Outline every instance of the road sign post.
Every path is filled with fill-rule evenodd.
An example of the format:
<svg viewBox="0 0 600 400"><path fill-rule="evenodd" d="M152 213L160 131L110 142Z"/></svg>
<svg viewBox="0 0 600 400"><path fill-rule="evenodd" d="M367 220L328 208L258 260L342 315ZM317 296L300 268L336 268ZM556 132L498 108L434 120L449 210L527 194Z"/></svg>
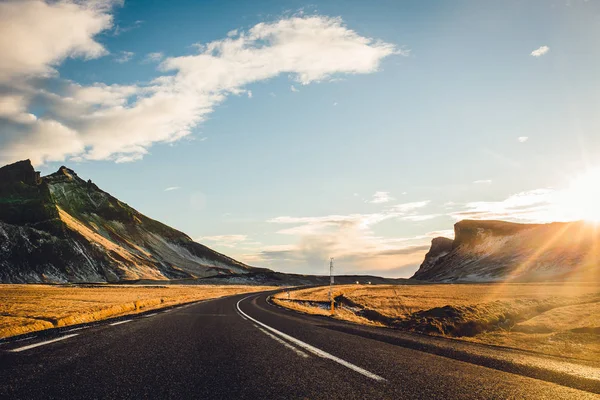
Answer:
<svg viewBox="0 0 600 400"><path fill-rule="evenodd" d="M330 283L329 296L331 309L330 310L331 314L333 315L335 311L334 305L333 290L334 279L333 272L333 258L330 258Z"/></svg>

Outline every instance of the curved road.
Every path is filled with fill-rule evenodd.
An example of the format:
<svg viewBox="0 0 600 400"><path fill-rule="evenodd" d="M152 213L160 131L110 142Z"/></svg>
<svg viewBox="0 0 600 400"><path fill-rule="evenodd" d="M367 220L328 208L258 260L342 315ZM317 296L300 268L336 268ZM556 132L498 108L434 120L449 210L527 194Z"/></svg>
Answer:
<svg viewBox="0 0 600 400"><path fill-rule="evenodd" d="M3 344L0 348L0 397L14 399L53 398L57 399L80 398L263 399L435 399L473 398L482 399L573 399L600 398L591 393L414 350L338 329L345 323L283 310L266 302L269 292L218 299L85 328L65 329L51 336Z"/></svg>

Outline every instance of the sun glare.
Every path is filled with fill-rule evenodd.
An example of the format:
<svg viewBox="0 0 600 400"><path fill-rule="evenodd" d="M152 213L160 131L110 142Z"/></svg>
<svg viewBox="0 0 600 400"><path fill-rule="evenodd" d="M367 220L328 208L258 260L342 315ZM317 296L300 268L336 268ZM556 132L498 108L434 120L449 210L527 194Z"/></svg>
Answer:
<svg viewBox="0 0 600 400"><path fill-rule="evenodd" d="M600 223L600 168L595 168L574 179L566 192L565 204L570 210L579 219Z"/></svg>

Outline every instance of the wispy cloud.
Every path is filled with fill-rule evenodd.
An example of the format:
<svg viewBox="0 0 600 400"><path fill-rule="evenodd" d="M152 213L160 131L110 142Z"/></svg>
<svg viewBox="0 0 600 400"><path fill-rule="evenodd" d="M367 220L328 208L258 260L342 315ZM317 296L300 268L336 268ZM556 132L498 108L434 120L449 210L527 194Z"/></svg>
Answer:
<svg viewBox="0 0 600 400"><path fill-rule="evenodd" d="M0 82L24 97L24 114L35 99L42 99L47 106L43 120L32 119L24 124L26 115L13 116L10 124L1 123L0 162L9 162L29 157L35 164L66 159L132 161L141 159L154 143L170 143L188 136L220 104L230 95L243 93L246 85L284 74L303 85L324 81L340 74L367 74L376 72L382 60L393 54L406 54L394 45L362 36L345 26L341 19L322 16L295 16L268 23L260 23L246 31L234 32L220 40L198 45L196 54L166 58L159 65L160 76L150 82L132 85L107 85L100 83L92 85L96 91L108 90L110 95L102 94L96 102L83 101L70 93L73 82L60 81L55 92L38 90L31 78L56 76L55 66L68 57L94 58L107 54L106 50L94 37L113 26L111 2L101 2L102 8L96 3L61 1L49 3L29 2L0 2L0 35L12 40L0 42ZM122 88L133 88L134 94L123 89L121 98L114 97Z"/></svg>
<svg viewBox="0 0 600 400"><path fill-rule="evenodd" d="M453 212L448 214L456 220L469 219L487 219L511 221L524 222L548 222L572 219L567 214L561 204L562 193L554 189L537 189L514 194L503 200L497 201L486 201L470 202L466 204L462 210Z"/></svg>
<svg viewBox="0 0 600 400"><path fill-rule="evenodd" d="M483 185L490 185L492 182L492 180L488 179L484 179L482 180L477 180L473 181L474 184Z"/></svg>
<svg viewBox="0 0 600 400"><path fill-rule="evenodd" d="M293 85L291 85L290 88L291 91L294 92L298 92L299 90Z"/></svg>
<svg viewBox="0 0 600 400"><path fill-rule="evenodd" d="M165 192L172 191L180 189L180 187L178 186L171 186L173 187L168 187L164 189Z"/></svg>
<svg viewBox="0 0 600 400"><path fill-rule="evenodd" d="M539 57L544 55L548 53L550 49L549 47L544 45L534 50L529 54L534 57Z"/></svg>
<svg viewBox="0 0 600 400"><path fill-rule="evenodd" d="M128 62L132 59L135 54L134 52L126 51L121 51L114 57L114 61L118 63L124 63Z"/></svg>
<svg viewBox="0 0 600 400"><path fill-rule="evenodd" d="M138 28L143 24L143 21L139 20L137 20L132 23L124 26L118 24L114 27L113 32L112 31L113 36L118 36L122 34ZM102 0L98 1L92 1L89 3L101 3L103 2L107 4L115 3L119 3L122 1L116 0L109 0L105 1Z"/></svg>
<svg viewBox="0 0 600 400"><path fill-rule="evenodd" d="M371 200L367 200L366 203L379 204L386 203L391 201L395 199L389 194L391 193L383 191L377 191L379 192L375 192Z"/></svg>
<svg viewBox="0 0 600 400"><path fill-rule="evenodd" d="M291 226L276 231L280 234L297 238L297 243L274 249L262 249L261 253L255 255L254 262L279 266L284 262L286 268L292 269L302 267L317 273L325 260L332 256L345 266L346 270L367 272L371 269L389 269L407 266L407 271L413 272L420 263L429 246L430 237L423 236L416 238L392 238L376 235L373 230L376 225L386 220L406 218L405 221L421 221L433 218L433 215L418 216L417 211L429 204L429 200L395 205L377 213L299 217L283 216L270 219L268 223Z"/></svg>
<svg viewBox="0 0 600 400"><path fill-rule="evenodd" d="M401 215L413 212L418 209L425 207L430 204L430 200L423 200L425 201L412 202L399 204L394 206L391 208L392 212L401 214Z"/></svg>
<svg viewBox="0 0 600 400"><path fill-rule="evenodd" d="M517 138L518 142L523 143L527 141L528 141L529 137L525 136L522 136Z"/></svg>
<svg viewBox="0 0 600 400"><path fill-rule="evenodd" d="M145 56L143 61L146 63L157 63L164 59L164 54L161 52L151 52L153 53L149 53Z"/></svg>

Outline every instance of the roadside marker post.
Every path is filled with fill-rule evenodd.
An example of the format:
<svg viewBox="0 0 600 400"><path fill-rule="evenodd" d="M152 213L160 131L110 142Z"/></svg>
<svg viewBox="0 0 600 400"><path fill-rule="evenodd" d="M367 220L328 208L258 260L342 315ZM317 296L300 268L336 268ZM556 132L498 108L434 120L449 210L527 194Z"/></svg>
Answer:
<svg viewBox="0 0 600 400"><path fill-rule="evenodd" d="M329 297L331 306L330 310L332 316L335 312L333 294L333 290L332 288L334 283L333 268L333 258L334 257L330 258L330 282Z"/></svg>

